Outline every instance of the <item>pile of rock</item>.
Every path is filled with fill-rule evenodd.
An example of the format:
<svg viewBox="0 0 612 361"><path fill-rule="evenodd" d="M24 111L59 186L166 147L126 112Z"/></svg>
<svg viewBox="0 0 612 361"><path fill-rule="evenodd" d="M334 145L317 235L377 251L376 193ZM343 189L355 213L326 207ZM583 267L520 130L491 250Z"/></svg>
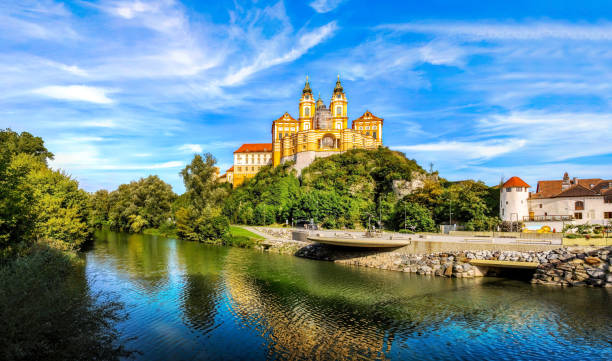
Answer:
<svg viewBox="0 0 612 361"><path fill-rule="evenodd" d="M570 249L563 249L546 252L545 256L540 259L540 265L536 271L531 283L565 286L581 286L612 287L612 247L605 248L586 250L578 248Z"/></svg>
<svg viewBox="0 0 612 361"><path fill-rule="evenodd" d="M276 228L272 228L258 227L257 229L262 232L274 238L286 239L290 240L291 238L291 229Z"/></svg>
<svg viewBox="0 0 612 361"><path fill-rule="evenodd" d="M584 285L612 287L612 247L596 249L574 248L563 248L539 252L497 251L484 250L425 254L409 254L398 252L366 251L333 247L317 244L311 244L297 251L296 255L308 258L331 261L346 264L427 275L443 277L468 278L484 276L483 269L471 265L470 260L491 260L529 262L539 263L531 282L536 283L564 286L579 286Z"/></svg>

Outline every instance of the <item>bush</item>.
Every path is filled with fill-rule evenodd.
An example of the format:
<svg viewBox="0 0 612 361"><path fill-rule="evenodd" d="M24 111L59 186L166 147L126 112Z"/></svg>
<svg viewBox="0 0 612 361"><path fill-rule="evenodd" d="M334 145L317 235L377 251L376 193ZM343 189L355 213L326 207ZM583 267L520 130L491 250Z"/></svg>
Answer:
<svg viewBox="0 0 612 361"><path fill-rule="evenodd" d="M83 266L74 257L46 247L38 247L25 256L21 256L4 264L0 269L0 360L77 360L96 359L112 360L132 354L117 344L120 334L115 325L125 317L120 315L124 305L109 300L102 295L91 295L85 278Z"/></svg>
<svg viewBox="0 0 612 361"><path fill-rule="evenodd" d="M193 208L181 208L176 213L176 232L179 238L187 240L211 243L221 242L228 236L229 230L229 220L225 216L217 214L214 211L206 210L199 212Z"/></svg>

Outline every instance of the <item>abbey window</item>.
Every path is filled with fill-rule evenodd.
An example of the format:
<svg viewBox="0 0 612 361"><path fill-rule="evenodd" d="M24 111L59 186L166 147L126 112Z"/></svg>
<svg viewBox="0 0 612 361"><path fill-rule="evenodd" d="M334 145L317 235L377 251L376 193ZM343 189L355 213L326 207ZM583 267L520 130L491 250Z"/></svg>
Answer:
<svg viewBox="0 0 612 361"><path fill-rule="evenodd" d="M305 107L304 110L304 115L305 117L309 117L310 115L310 107Z"/></svg>
<svg viewBox="0 0 612 361"><path fill-rule="evenodd" d="M341 106L337 106L336 110L336 114L337 116L341 116L342 114L342 108Z"/></svg>

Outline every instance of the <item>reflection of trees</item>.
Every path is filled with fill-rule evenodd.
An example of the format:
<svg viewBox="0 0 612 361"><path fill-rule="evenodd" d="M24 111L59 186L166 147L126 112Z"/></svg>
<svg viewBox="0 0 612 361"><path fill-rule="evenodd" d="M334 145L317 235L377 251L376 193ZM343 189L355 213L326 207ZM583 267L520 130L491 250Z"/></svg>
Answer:
<svg viewBox="0 0 612 361"><path fill-rule="evenodd" d="M168 271L167 267L169 260L171 249L168 243L175 241L155 236L139 234L130 234L102 231L97 234L96 248L95 251L98 255L102 253L105 257L97 259L103 260L122 273L128 274L132 280L129 281L135 282L139 289L148 293L154 293L168 284Z"/></svg>
<svg viewBox="0 0 612 361"><path fill-rule="evenodd" d="M445 334L462 339L486 333L493 329L511 333L524 340L536 340L543 336L554 344L562 341L590 345L594 342L604 342L612 330L610 324L610 311L605 309L605 303L597 302L597 309L588 306L589 293L573 292L574 301L559 300L559 296L568 290L535 289L517 281L497 279L459 280L435 279L390 272L349 268L318 262L302 262L288 258L238 254L230 251L226 264L227 286L234 302L233 311L247 325L268 339L269 355L293 359L312 358L316 359L373 358L384 358L394 342L416 348L421 335ZM501 346L511 339L497 339ZM451 333L462 330L460 336Z"/></svg>
<svg viewBox="0 0 612 361"><path fill-rule="evenodd" d="M221 273L227 249L222 247L207 246L193 242L176 242L177 265L183 268L184 284L180 298L184 316L184 322L190 327L207 334L214 324L214 319L220 296L221 280Z"/></svg>

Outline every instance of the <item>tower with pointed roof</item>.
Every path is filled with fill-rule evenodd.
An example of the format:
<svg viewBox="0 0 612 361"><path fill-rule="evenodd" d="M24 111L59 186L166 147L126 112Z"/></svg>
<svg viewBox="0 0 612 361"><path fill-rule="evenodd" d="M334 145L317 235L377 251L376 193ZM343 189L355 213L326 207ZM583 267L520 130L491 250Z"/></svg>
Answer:
<svg viewBox="0 0 612 361"><path fill-rule="evenodd" d="M338 74L337 80L332 96L330 104L330 109L332 116L332 123L334 129L343 129L347 127L348 117L348 104L346 96L340 80L340 75Z"/></svg>
<svg viewBox="0 0 612 361"><path fill-rule="evenodd" d="M301 131L306 131L313 128L313 121L315 109L315 103L308 77L307 75L305 85L303 89L299 104L299 115L298 119L299 125Z"/></svg>
<svg viewBox="0 0 612 361"><path fill-rule="evenodd" d="M515 176L507 180L500 188L500 218L504 221L517 222L522 222L529 214L529 204L528 206L529 190L530 186L520 178Z"/></svg>

